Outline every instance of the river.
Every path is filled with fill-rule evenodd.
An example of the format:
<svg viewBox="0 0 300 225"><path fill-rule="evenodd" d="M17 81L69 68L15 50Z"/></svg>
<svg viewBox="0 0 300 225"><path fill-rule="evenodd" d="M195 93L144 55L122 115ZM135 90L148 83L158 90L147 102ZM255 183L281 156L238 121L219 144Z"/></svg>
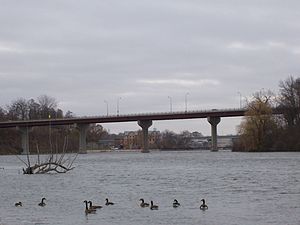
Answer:
<svg viewBox="0 0 300 225"><path fill-rule="evenodd" d="M300 153L247 153L196 151L175 151L173 152L154 152L147 154L134 152L126 153L117 152L103 153L91 153L78 156L74 164L76 168L65 174L23 175L21 171L23 164L14 156L0 156L0 225L79 225L84 224L119 225L180 225L186 224L211 225L300 225ZM83 200L92 200L94 204L103 205L103 209L97 210L96 214L85 215L84 211L85 207ZM139 198L144 198L148 203L151 199L160 207L155 211L139 206ZM205 212L199 209L203 197L209 208ZM37 206L43 196L47 199L45 208ZM173 208L171 204L175 198L182 204L179 208ZM106 197L115 202L114 206L104 206ZM15 207L14 202L23 201L23 207Z"/></svg>

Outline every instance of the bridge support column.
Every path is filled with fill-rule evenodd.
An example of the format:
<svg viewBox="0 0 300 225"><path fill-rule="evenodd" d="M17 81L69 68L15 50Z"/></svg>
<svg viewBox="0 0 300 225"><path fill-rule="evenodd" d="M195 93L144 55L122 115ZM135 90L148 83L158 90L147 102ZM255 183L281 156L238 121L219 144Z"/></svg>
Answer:
<svg viewBox="0 0 300 225"><path fill-rule="evenodd" d="M17 130L20 131L21 135L21 142L22 150L21 154L24 155L30 154L29 149L29 131L28 127L17 127Z"/></svg>
<svg viewBox="0 0 300 225"><path fill-rule="evenodd" d="M221 119L219 118L221 117L208 117L207 119L208 121L211 125L211 151L218 151L217 140L217 126Z"/></svg>
<svg viewBox="0 0 300 225"><path fill-rule="evenodd" d="M149 153L148 144L148 129L152 124L152 120L140 120L139 122L138 120L138 125L142 128L143 134L143 148L141 152L144 153Z"/></svg>
<svg viewBox="0 0 300 225"><path fill-rule="evenodd" d="M77 124L77 128L79 129L79 153L81 154L85 154L87 153L86 144L87 146L86 142L86 139L87 133L89 126L89 124Z"/></svg>

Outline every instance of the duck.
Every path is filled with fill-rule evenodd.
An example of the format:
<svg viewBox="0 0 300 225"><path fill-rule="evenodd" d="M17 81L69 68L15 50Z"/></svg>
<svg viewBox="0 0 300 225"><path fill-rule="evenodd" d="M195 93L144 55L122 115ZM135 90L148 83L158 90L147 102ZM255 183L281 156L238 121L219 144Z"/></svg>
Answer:
<svg viewBox="0 0 300 225"><path fill-rule="evenodd" d="M102 206L98 205L92 205L92 201L88 201L89 205L89 209L93 209L102 208Z"/></svg>
<svg viewBox="0 0 300 225"><path fill-rule="evenodd" d="M16 205L14 206L19 207L17 206L22 206L22 202L18 202L14 204Z"/></svg>
<svg viewBox="0 0 300 225"><path fill-rule="evenodd" d="M42 198L41 202L38 204L39 206L43 207L47 204L43 201L46 200L46 198Z"/></svg>
<svg viewBox="0 0 300 225"><path fill-rule="evenodd" d="M151 201L150 209L153 210L158 210L158 206L153 204L153 201Z"/></svg>
<svg viewBox="0 0 300 225"><path fill-rule="evenodd" d="M96 209L94 209L88 208L88 201L86 200L84 200L85 206L86 204L85 213L88 214L95 213L96 211Z"/></svg>
<svg viewBox="0 0 300 225"><path fill-rule="evenodd" d="M200 206L201 211L202 210L204 210L208 209L208 207L205 203L205 199L201 199L202 203Z"/></svg>
<svg viewBox="0 0 300 225"><path fill-rule="evenodd" d="M149 203L144 202L144 199L142 198L139 200L141 201L140 206L144 208L145 207L149 207Z"/></svg>
<svg viewBox="0 0 300 225"><path fill-rule="evenodd" d="M108 205L106 206L110 205L114 205L114 203L113 202L109 202L108 198L106 198L106 202L105 205Z"/></svg>
<svg viewBox="0 0 300 225"><path fill-rule="evenodd" d="M178 199L174 199L173 203L173 207L176 208L180 206L180 203L176 200Z"/></svg>

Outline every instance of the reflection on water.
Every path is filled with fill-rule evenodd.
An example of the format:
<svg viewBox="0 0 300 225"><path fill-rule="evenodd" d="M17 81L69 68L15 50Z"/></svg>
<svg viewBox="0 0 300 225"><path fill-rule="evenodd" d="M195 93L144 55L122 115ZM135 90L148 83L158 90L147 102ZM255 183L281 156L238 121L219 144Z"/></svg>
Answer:
<svg viewBox="0 0 300 225"><path fill-rule="evenodd" d="M77 168L65 174L39 175L22 175L22 165L15 156L0 156L0 170L1 190L0 203L0 225L73 224L118 224L127 225L162 224L166 225L173 224L257 224L281 224L299 224L300 218L300 153L260 153L200 152L158 152L146 154L136 153L103 153L80 155L74 164ZM92 215L85 215L85 207L84 200L92 200L94 204L104 206ZM159 210L152 211L148 208L140 208L139 203L139 198L144 198L146 202L153 200L155 204L159 205ZM209 208L206 212L199 210L201 198L205 198ZM45 207L37 206L43 196L47 199ZM116 204L110 207L104 205L106 197ZM172 204L175 198L182 204L179 208L173 208ZM14 202L23 201L23 207L15 207Z"/></svg>

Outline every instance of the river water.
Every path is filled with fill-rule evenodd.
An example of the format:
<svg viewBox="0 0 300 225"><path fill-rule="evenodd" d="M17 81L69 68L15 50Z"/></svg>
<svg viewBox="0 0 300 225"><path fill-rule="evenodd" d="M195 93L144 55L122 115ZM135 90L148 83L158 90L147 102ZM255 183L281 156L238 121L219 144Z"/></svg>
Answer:
<svg viewBox="0 0 300 225"><path fill-rule="evenodd" d="M154 152L146 154L132 152L128 153L92 153L78 156L75 162L75 169L65 174L29 175L23 175L21 171L23 164L14 156L0 156L0 225L37 225L41 224L72 225L91 224L111 225L115 224L130 225L168 225L172 224L235 225L300 225L300 153L246 153L193 151L189 152L177 151L175 152ZM84 211L85 207L83 200L92 200L94 204L103 205L107 197L116 204L112 206L105 206L94 214L85 215ZM148 208L140 208L138 200L143 197L148 203L151 199L159 206L159 210L153 212ZM204 212L199 209L201 198L205 198L209 209ZM43 196L47 199L46 206L41 208L37 205ZM175 198L182 204L179 208L173 208L171 204ZM15 207L14 202L23 201L23 207Z"/></svg>

